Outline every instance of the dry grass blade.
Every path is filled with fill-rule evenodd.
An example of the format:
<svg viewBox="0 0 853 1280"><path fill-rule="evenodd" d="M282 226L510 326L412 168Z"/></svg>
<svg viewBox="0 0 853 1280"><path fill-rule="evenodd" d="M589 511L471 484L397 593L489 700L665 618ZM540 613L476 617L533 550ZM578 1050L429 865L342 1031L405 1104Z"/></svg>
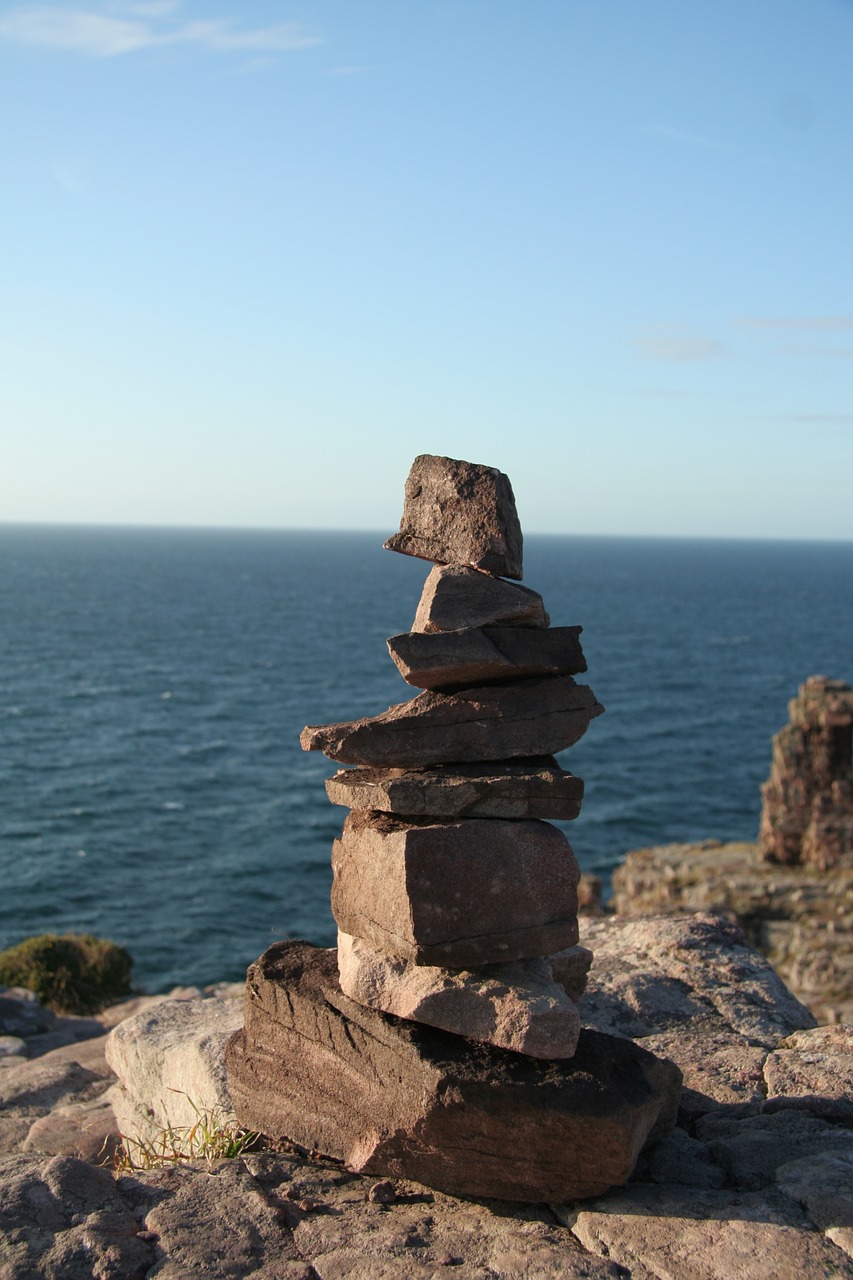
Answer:
<svg viewBox="0 0 853 1280"><path fill-rule="evenodd" d="M227 1117L221 1108L201 1107L186 1097L197 1119L192 1125L174 1126L168 1122L152 1140L120 1134L121 1144L116 1156L115 1167L120 1173L138 1172L189 1161L205 1160L209 1163L222 1159L234 1159L254 1147L259 1140L259 1135L243 1128Z"/></svg>

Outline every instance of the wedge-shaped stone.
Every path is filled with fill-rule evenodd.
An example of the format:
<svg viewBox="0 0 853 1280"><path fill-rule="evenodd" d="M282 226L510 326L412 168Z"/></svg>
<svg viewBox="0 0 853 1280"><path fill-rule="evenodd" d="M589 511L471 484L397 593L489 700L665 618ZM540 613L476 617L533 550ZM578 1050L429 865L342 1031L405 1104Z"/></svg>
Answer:
<svg viewBox="0 0 853 1280"><path fill-rule="evenodd" d="M493 577L468 567L454 564L432 570L427 577L412 627L415 632L438 632L477 627L507 625L541 628L547 628L550 621L541 596L530 589Z"/></svg>
<svg viewBox="0 0 853 1280"><path fill-rule="evenodd" d="M513 764L500 763L440 766L419 770L357 768L340 770L325 783L330 802L354 809L383 811L406 817L429 817L450 819L464 817L569 820L578 816L583 795L583 780L560 768L553 757L544 757Z"/></svg>
<svg viewBox="0 0 853 1280"><path fill-rule="evenodd" d="M370 945L364 940L339 932L337 949L341 991L350 998L367 1007L432 1026L472 1039L541 1059L570 1059L576 1050L580 1026L579 1013L561 985L554 981L548 959L534 959L462 969L415 965Z"/></svg>
<svg viewBox="0 0 853 1280"><path fill-rule="evenodd" d="M548 955L577 943L577 883L579 871L571 848L561 830L541 821L507 822L497 819L466 819L450 824L408 824L384 814L355 812L348 816L340 839L333 844L332 911L340 930L416 963L459 968Z"/></svg>
<svg viewBox="0 0 853 1280"><path fill-rule="evenodd" d="M248 969L244 1030L234 1035L225 1052L229 1091L241 1124L274 1138L284 1138L341 1160L358 1172L411 1179L454 1194L557 1203L595 1195L627 1180L643 1143L664 1136L674 1124L681 1083L678 1069L623 1039L582 1030L574 1058L563 1061L543 1061L495 1048L365 1008L340 993L335 950L320 950L303 943L278 943Z"/></svg>
<svg viewBox="0 0 853 1280"><path fill-rule="evenodd" d="M461 629L449 632L412 632L390 637L387 642L390 654L407 683L420 688L438 688L451 685L473 684L494 680L545 675L576 674L588 669L579 642L580 626L542 629L509 626Z"/></svg>
<svg viewBox="0 0 853 1280"><path fill-rule="evenodd" d="M495 468L435 455L419 455L414 461L405 485L404 508L400 530L384 544L386 548L441 564L452 563L469 564L487 573L518 579L522 578L522 534L510 481L506 475Z"/></svg>
<svg viewBox="0 0 853 1280"><path fill-rule="evenodd" d="M552 754L572 745L584 734L591 719L604 712L589 686L577 685L569 675L522 680L506 685L479 686L450 692L425 691L407 703L399 704L374 717L325 726L306 726L299 739L304 750L319 750L340 763L387 767L414 768L443 763L463 763Z"/></svg>

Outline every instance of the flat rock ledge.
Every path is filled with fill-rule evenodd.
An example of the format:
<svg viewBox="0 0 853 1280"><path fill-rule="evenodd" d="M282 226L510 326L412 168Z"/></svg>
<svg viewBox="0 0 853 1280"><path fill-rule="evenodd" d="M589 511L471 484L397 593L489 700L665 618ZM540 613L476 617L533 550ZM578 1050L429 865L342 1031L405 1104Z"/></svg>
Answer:
<svg viewBox="0 0 853 1280"><path fill-rule="evenodd" d="M677 1126L669 1136L646 1148L626 1186L591 1200L532 1204L450 1196L407 1179L357 1175L336 1162L291 1148L247 1153L239 1160L189 1164L117 1178L78 1153L89 1107L103 1100L117 1082L104 1057L104 1032L134 1010L134 1001L91 1020L40 1018L38 1007L0 991L0 1035L15 1036L24 1047L0 1068L0 1273L4 1280L144 1280L182 1280L195 1275L211 1280L444 1280L574 1280L808 1280L812 1277L853 1277L853 1136L850 1026L813 1027L814 1020L731 923L709 915L663 918L582 920L582 941L596 951L589 986L578 1006L585 1024L667 1054L683 1069L687 1083ZM10 1004L23 1010L12 1031L1 1015Z"/></svg>

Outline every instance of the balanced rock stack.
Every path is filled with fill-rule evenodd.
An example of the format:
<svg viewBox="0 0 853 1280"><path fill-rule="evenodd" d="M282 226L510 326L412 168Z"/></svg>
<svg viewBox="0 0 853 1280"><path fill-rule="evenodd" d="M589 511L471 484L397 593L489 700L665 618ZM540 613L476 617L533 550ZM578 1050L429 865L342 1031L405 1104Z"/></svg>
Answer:
<svg viewBox="0 0 853 1280"><path fill-rule="evenodd" d="M624 1041L581 1029L577 1008L591 954L577 945L577 865L566 837L546 819L573 819L580 809L583 783L558 765L552 754L575 743L603 708L572 676L586 669L577 627L550 627L541 596L509 580L522 577L522 538L509 480L492 468L426 455L416 459L408 479L401 530L384 545L437 563L426 583L411 632L390 638L389 651L406 681L425 692L375 717L303 730L302 745L349 766L327 782L329 799L352 810L333 849L332 910L339 928L337 954L295 942L274 945L248 972L245 1027L228 1045L229 1088L242 1124L342 1158L354 1170L405 1176L451 1192L534 1200L588 1197L627 1179L644 1141L673 1124L681 1080L676 1068Z"/></svg>
<svg viewBox="0 0 853 1280"><path fill-rule="evenodd" d="M581 1022L574 1004L546 958L556 951L575 998L580 994L591 954L577 947L577 864L565 835L542 818L574 819L580 809L582 782L560 768L551 754L575 742L602 710L591 690L571 678L586 668L576 627L551 628L541 596L504 578L522 578L522 537L509 479L492 468L427 455L417 458L408 477L401 529L385 547L438 563L428 576L411 632L390 638L388 648L405 681L427 692L375 718L304 730L302 744L357 768L340 771L326 786L331 801L353 809L333 850L332 910L339 927L338 950L341 990L363 1005L540 1058L569 1058L575 1051Z"/></svg>

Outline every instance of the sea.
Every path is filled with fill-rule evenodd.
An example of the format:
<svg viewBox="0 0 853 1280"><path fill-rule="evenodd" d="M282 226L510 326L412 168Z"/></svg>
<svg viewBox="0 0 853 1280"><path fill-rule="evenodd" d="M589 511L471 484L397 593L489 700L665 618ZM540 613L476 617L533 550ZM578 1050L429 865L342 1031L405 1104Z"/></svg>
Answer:
<svg viewBox="0 0 853 1280"><path fill-rule="evenodd" d="M91 932L124 944L134 957L136 986L150 991L243 978L247 965L275 940L292 937L332 945L330 848L347 812L327 801L323 782L338 766L298 745L302 727L373 714L412 696L387 653L385 637L410 629L429 564L382 550L383 533L0 525L0 949L42 931ZM528 535L525 541L525 584L543 594L553 625L582 625L589 683L607 710L560 762L586 782L583 812L566 830L582 869L605 880L629 849L674 841L753 839L758 829L761 783L770 771L771 736L787 722L787 703L810 673L853 680L853 543L708 540Z"/></svg>

